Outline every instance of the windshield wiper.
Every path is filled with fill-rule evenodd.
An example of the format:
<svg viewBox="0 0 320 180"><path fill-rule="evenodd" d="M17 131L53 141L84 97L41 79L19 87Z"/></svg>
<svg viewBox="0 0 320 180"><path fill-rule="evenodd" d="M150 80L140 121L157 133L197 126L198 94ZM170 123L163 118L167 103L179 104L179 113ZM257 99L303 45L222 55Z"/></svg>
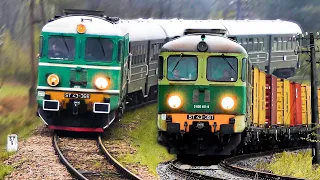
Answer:
<svg viewBox="0 0 320 180"><path fill-rule="evenodd" d="M227 57L223 56L222 57L225 62L227 62L227 63L232 69L236 74L237 72L226 58Z"/></svg>
<svg viewBox="0 0 320 180"><path fill-rule="evenodd" d="M103 46L102 42L101 38L102 39L99 35L99 40L100 46L102 50L104 59L106 55L105 54L104 46Z"/></svg>
<svg viewBox="0 0 320 180"><path fill-rule="evenodd" d="M181 53L180 56L180 58L175 65L172 71L171 71L172 73L180 62L183 57L183 53Z"/></svg>
<svg viewBox="0 0 320 180"><path fill-rule="evenodd" d="M62 38L63 38L63 42L64 42L66 49L67 47L68 52L70 52L69 48L68 47L67 43L63 34L61 34Z"/></svg>

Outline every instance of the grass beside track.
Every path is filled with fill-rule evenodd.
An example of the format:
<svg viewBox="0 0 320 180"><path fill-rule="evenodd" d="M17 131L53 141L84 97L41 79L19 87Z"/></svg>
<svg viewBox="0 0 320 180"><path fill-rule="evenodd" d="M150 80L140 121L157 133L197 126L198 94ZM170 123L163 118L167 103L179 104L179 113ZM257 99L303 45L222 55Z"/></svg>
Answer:
<svg viewBox="0 0 320 180"><path fill-rule="evenodd" d="M286 176L290 176L298 178L304 178L310 180L319 180L320 178L320 165L316 166L312 166L312 161L311 150L301 152L297 153L293 152L285 152L277 154L269 164L262 164L258 165L261 167L265 167L263 169L270 171L275 174L277 175Z"/></svg>
<svg viewBox="0 0 320 180"><path fill-rule="evenodd" d="M155 176L157 176L156 169L159 163L170 160L174 158L174 156L169 154L165 148L161 146L157 143L157 128L156 124L157 110L157 105L151 105L135 111L126 113L124 119L117 123L112 127L110 129L108 141L111 144L126 141L130 146L135 151L121 156L117 160L126 165L131 164L139 164L147 166L149 171Z"/></svg>
<svg viewBox="0 0 320 180"><path fill-rule="evenodd" d="M0 180L2 179L12 171L14 167L4 165L3 162L13 153L7 153L5 147L8 134L17 134L19 142L23 139L29 137L34 129L41 124L41 120L35 115L35 109L27 108L27 104L28 100L27 96L28 92L28 88L26 86L15 84L5 84L0 90Z"/></svg>

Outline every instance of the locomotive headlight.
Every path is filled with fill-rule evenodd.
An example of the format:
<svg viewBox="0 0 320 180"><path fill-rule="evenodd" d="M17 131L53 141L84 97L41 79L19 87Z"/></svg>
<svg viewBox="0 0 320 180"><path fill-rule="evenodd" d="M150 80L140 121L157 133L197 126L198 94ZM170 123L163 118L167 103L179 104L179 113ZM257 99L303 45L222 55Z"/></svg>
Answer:
<svg viewBox="0 0 320 180"><path fill-rule="evenodd" d="M52 86L53 87L57 86L58 85L60 80L58 76L59 75L54 74L50 74L47 78L47 81L48 85Z"/></svg>
<svg viewBox="0 0 320 180"><path fill-rule="evenodd" d="M98 77L95 81L95 83L94 83L97 89L98 89L102 90L107 88L109 84L107 79L102 77Z"/></svg>
<svg viewBox="0 0 320 180"><path fill-rule="evenodd" d="M181 98L179 96L175 95L170 97L169 96L168 103L168 104L171 108L176 109L180 107L182 103Z"/></svg>
<svg viewBox="0 0 320 180"><path fill-rule="evenodd" d="M235 104L234 100L230 97L224 97L221 102L221 105L223 109L228 110L232 109L233 108Z"/></svg>

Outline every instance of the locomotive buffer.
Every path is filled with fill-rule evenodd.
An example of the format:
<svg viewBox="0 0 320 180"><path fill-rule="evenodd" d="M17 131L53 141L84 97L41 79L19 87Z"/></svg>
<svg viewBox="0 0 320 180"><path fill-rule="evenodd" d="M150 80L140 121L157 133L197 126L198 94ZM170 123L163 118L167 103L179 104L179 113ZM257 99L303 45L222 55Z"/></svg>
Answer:
<svg viewBox="0 0 320 180"><path fill-rule="evenodd" d="M312 141L312 154L313 158L312 160L312 164L320 164L320 137L319 139L320 133L320 128L318 112L318 81L316 63L316 52L320 52L319 48L315 51L315 42L314 44L315 39L320 39L319 33L318 31L316 36L315 38L314 33L310 33L310 36L306 31L306 35L305 37L302 33L297 35L297 39L302 41L305 40L310 40L310 45L306 47L298 47L297 51L295 50L296 53L306 53L310 55L311 67L311 98L312 120L312 134L314 138Z"/></svg>

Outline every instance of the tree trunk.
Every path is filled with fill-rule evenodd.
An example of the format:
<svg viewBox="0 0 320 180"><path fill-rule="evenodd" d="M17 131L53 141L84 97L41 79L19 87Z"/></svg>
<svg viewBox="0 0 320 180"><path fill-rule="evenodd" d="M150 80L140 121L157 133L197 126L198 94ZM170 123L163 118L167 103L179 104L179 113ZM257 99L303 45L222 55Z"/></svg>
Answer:
<svg viewBox="0 0 320 180"><path fill-rule="evenodd" d="M45 25L47 21L46 17L45 8L44 0L40 0L40 11L42 18L42 25L44 26Z"/></svg>
<svg viewBox="0 0 320 180"><path fill-rule="evenodd" d="M35 103L35 95L34 97L35 91L36 76L35 69L35 63L34 58L35 60L34 35L34 0L30 0L30 10L29 8L30 12L30 40L31 46L30 51L30 56L31 74L31 86L29 90L29 107L33 107L33 106Z"/></svg>

